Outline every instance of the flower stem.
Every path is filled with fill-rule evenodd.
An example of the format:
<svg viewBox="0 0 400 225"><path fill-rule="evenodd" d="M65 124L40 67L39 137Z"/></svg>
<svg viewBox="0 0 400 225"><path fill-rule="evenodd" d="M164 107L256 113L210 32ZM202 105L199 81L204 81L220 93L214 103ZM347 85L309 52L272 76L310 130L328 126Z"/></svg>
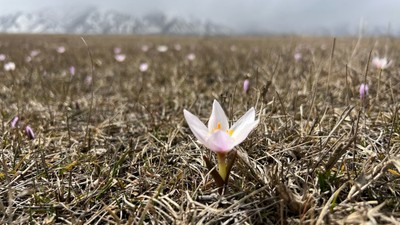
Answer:
<svg viewBox="0 0 400 225"><path fill-rule="evenodd" d="M224 153L217 153L218 163L218 164L219 173L221 177L225 182L227 178L227 173L226 156L228 154Z"/></svg>

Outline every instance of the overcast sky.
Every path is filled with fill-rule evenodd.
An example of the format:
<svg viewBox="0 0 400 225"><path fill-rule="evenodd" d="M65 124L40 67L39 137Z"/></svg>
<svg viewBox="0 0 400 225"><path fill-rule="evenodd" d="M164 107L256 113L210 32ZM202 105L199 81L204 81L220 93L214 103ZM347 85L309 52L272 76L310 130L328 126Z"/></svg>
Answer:
<svg viewBox="0 0 400 225"><path fill-rule="evenodd" d="M386 32L389 24L393 33L400 34L400 0L394 0L129 0L38 0L0 0L0 15L21 11L36 11L45 8L54 8L55 10L72 9L94 4L100 8L117 10L140 16L149 12L160 11L164 12L168 15L209 20L229 27L235 30L246 31L296 32L300 33L323 29L329 30L340 29L346 29L352 32L356 33L361 20L369 31L378 29L382 32Z"/></svg>

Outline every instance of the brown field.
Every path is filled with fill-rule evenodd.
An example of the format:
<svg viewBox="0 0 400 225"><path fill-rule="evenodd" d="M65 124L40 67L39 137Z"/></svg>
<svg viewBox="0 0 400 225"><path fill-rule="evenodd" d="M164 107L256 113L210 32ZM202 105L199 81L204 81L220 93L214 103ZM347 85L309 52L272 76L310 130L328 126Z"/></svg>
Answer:
<svg viewBox="0 0 400 225"><path fill-rule="evenodd" d="M79 36L13 35L2 34L0 38L0 52L8 57L0 63L1 128L0 183L0 224L367 224L385 224L400 223L399 203L400 187L400 123L398 119L400 78L400 41L392 38L337 38L333 49L333 38L277 37L235 37L85 36L87 47ZM260 123L244 142L234 149L239 154L224 194L220 195L212 177L203 160L203 155L216 162L214 153L197 143L183 116L183 109L189 110L206 122L214 99L219 101L233 122L251 107L255 107ZM394 65L381 73L369 63L370 52L372 56L386 56L394 61ZM360 100L359 88L366 78L370 91L364 102ZM118 63L114 58L113 47L120 47L127 59ZM36 139L30 140L24 131L27 124L33 129ZM16 66L14 71L3 71L3 65L12 60ZM246 95L242 89L244 79L250 79L250 91ZM149 63L149 69L145 72L138 71L141 62ZM16 116L20 117L17 126L12 128L9 122ZM163 53L157 51L158 45L168 45L168 51ZM67 49L63 54L57 53L56 48L62 45ZM40 50L39 54L26 60L32 50ZM186 58L189 53L195 53L196 59L192 62ZM296 62L293 55L301 51L302 59ZM69 71L70 65L77 69L73 76ZM144 44L150 48L147 52L140 50ZM175 44L181 44L181 51L175 49Z"/></svg>

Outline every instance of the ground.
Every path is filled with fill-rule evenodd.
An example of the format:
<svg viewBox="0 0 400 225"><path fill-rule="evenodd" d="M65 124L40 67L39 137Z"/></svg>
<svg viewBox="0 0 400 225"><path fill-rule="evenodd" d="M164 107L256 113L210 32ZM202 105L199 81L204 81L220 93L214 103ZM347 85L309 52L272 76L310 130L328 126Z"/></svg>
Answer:
<svg viewBox="0 0 400 225"><path fill-rule="evenodd" d="M0 35L0 54L7 56L0 64L1 127L0 220L2 224L318 224L385 224L400 223L399 205L400 127L398 117L400 41L389 37L374 38L250 37L90 36L41 35L4 35ZM205 156L215 165L216 155L198 142L190 130L183 116L183 110L187 109L206 123L210 115L213 99L219 100L232 124L251 107L255 107L260 123L244 142L232 151L231 155L238 154L227 185L221 194L204 161ZM394 63L383 71L371 65L372 57L389 57ZM364 98L360 99L359 88L362 83L367 83L370 89ZM126 59L120 62L115 59L114 48L120 48ZM3 66L10 62L15 62L15 70L3 70ZM243 91L243 82L247 79L251 85L248 92ZM140 63L148 63L148 71L139 71ZM26 133L26 126L30 126L35 137ZM60 46L66 48L64 53L57 52ZM11 122L17 115L19 120L15 125ZM169 47L163 53L161 45Z"/></svg>

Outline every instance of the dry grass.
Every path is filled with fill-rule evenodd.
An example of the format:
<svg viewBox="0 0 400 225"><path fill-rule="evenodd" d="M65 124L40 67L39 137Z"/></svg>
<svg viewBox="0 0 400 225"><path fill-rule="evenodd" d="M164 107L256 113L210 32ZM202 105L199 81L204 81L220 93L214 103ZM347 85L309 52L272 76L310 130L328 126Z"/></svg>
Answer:
<svg viewBox="0 0 400 225"><path fill-rule="evenodd" d="M398 63L382 73L379 98L377 94L378 71L369 67L367 78L371 90L365 104L361 104L358 93L359 85L363 82L370 51L374 55L386 53L391 59L400 59L400 41L391 39L362 39L358 46L356 39L337 38L333 54L331 48L333 40L329 38L305 38L293 37L271 38L117 37L84 37L92 54L93 69L87 49L78 36L49 36L3 35L0 39L0 53L5 53L18 67L12 72L0 71L2 125L0 189L0 220L2 224L294 224L386 224L400 223L399 205L398 201L400 177L398 101L400 80ZM183 118L183 109L188 109L206 121L211 109L212 99L218 99L228 113L234 120L252 106L256 107L261 123L245 142L237 148L238 160L234 166L226 195L220 196L202 158L204 154L215 162L215 155L197 143ZM116 62L113 57L113 48L119 46L127 56L126 62ZM23 129L28 123L34 130L37 138L29 141ZM252 86L249 94L243 94L242 83L248 76ZM9 122L16 114L21 118L17 128L10 128ZM35 48L42 52L27 63L25 58ZM158 53L155 47L164 43L171 48L165 53ZM141 73L138 68L141 62L148 62L150 66L147 72ZM294 62L293 55L299 47L303 57L300 62ZM65 54L58 54L54 49L59 45L67 46ZM196 60L190 63L185 56L190 53L196 53ZM71 77L68 71L69 66L76 66L76 74ZM143 44L151 46L148 52L140 51ZM173 47L178 42L183 49L177 52ZM87 83L87 77L93 75L93 83Z"/></svg>

